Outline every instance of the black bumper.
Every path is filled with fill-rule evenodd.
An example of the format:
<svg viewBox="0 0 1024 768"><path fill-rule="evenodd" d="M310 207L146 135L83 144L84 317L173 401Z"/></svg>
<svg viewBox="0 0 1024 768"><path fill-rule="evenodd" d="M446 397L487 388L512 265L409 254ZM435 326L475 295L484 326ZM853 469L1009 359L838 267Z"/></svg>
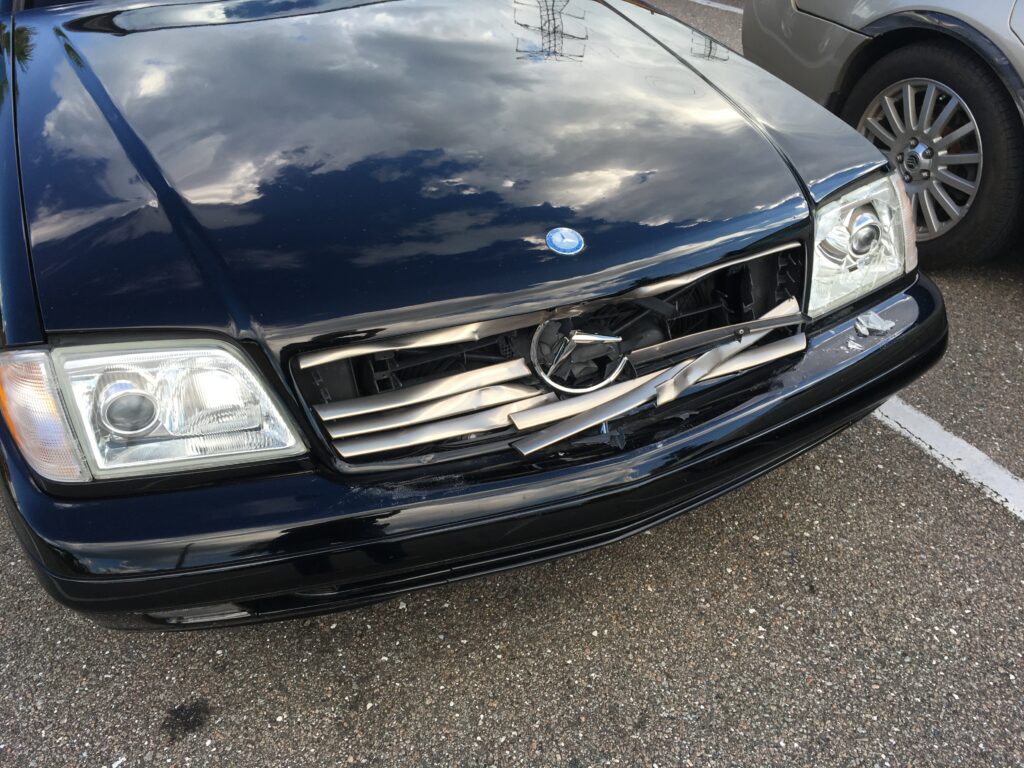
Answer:
<svg viewBox="0 0 1024 768"><path fill-rule="evenodd" d="M498 482L424 491L413 486L350 484L335 476L313 472L250 479L187 490L112 498L56 499L39 491L5 431L1 441L8 478L6 508L44 586L57 600L106 624L125 627L171 628L242 622L321 612L371 601L387 595L556 557L619 539L687 511L750 480L810 448L858 420L941 358L947 344L947 322L941 295L923 276L901 291L878 301L873 310L897 324L888 334L864 338L855 333L853 317L810 334L808 351L800 360L773 372L771 382L743 405L654 446L588 464Z"/></svg>

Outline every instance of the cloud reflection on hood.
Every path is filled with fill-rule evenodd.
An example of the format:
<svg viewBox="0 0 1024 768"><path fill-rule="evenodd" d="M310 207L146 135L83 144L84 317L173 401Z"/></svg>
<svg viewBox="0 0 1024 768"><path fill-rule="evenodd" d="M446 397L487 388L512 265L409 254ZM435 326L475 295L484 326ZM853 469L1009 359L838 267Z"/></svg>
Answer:
<svg viewBox="0 0 1024 768"><path fill-rule="evenodd" d="M524 33L512 0L466 3L449 0L403 0L227 24L224 3L163 7L158 18L166 28L114 36L66 26L68 38L209 237L229 268L247 273L250 310L269 322L268 290L303 291L315 320L337 314L320 281L341 265L390 271L397 264L413 265L394 301L412 305L481 291L493 269L547 263L544 282L577 275L581 269L537 247L548 227L566 225L587 232L591 270L612 266L640 244L639 230L650 229L657 250L677 245L680 239L717 241L721 222L737 219L750 242L781 224L763 211L784 208L787 223L804 213L795 182L778 156L722 96L602 3L572 0L568 7L586 30L585 55L559 60L517 55ZM90 167L91 196L50 184L27 193L36 245L50 238L100 236L106 209L119 202L140 208L154 205L153 191L118 146L119 140L66 59L49 76L54 101L42 119L45 148L67 166ZM437 258L461 262L444 287L424 278L437 273ZM732 179L743 164L743 189L718 180L723 173ZM526 288L534 279L509 273L510 288ZM250 0L249 19L257 7L276 8L277 4ZM88 215L76 197L89 198L97 215ZM375 302L359 299L354 309L369 311Z"/></svg>

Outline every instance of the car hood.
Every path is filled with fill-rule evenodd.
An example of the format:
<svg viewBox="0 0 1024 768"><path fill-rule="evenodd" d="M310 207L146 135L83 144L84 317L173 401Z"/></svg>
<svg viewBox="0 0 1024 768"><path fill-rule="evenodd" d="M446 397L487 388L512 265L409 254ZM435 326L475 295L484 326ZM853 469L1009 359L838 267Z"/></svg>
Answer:
<svg viewBox="0 0 1024 768"><path fill-rule="evenodd" d="M881 162L874 149L837 161L835 153L854 133L831 122L822 136L820 109L708 38L659 16L670 44L642 29L649 12L624 3L537 0L344 2L340 0L229 0L216 2L148 6L100 3L24 12L18 19L33 45L18 67L18 123L25 208L42 319L49 333L118 329L211 331L259 339L274 350L327 335L392 333L578 300L712 263L738 251L791 238L807 224L809 199L823 195L822 178L841 181ZM812 115L810 132L830 147L828 156L785 150L773 109L792 123L794 111ZM545 234L554 227L575 228L587 241L579 255L558 255L545 246ZM760 73L758 99L749 97L750 73Z"/></svg>

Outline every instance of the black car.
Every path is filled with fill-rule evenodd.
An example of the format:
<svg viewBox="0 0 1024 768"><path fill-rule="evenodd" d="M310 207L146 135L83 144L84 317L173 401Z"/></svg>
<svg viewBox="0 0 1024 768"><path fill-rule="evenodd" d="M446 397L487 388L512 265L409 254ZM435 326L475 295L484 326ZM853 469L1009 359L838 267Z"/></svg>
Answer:
<svg viewBox="0 0 1024 768"><path fill-rule="evenodd" d="M0 395L7 512L43 584L58 601L116 627L190 627L298 615L349 606L398 592L552 558L618 539L684 512L777 466L855 422L942 357L948 335L943 299L918 269L908 202L900 179L877 149L819 106L717 43L643 4L614 0L392 0L233 0L151 4L118 1L17 5L4 14L4 86L0 93L0 304L3 316Z"/></svg>

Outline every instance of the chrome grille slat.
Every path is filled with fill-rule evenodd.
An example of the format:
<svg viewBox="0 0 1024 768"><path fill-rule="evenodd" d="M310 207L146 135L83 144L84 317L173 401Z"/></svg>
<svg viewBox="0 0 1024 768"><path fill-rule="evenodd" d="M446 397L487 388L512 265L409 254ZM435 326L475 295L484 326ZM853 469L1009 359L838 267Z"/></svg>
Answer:
<svg viewBox="0 0 1024 768"><path fill-rule="evenodd" d="M512 446L525 456L535 453L583 431L622 416L646 404L653 399L659 406L676 399L690 386L711 375L718 368L765 336L770 331L763 331L727 343L708 351L696 358L678 364L629 389L617 397L513 442ZM765 318L784 316L798 308L795 300L791 299L765 314Z"/></svg>
<svg viewBox="0 0 1024 768"><path fill-rule="evenodd" d="M306 353L299 357L299 366L304 369L336 361L379 352L430 347L463 342L477 341L484 337L526 327L541 321L550 313L544 312L537 312L517 316L440 329L394 339L356 344Z"/></svg>
<svg viewBox="0 0 1024 768"><path fill-rule="evenodd" d="M510 415L518 411L553 401L557 397L551 393L474 413L431 423L381 433L377 433L335 441L334 446L341 456L347 458L383 452L496 430L511 426Z"/></svg>
<svg viewBox="0 0 1024 768"><path fill-rule="evenodd" d="M802 314L796 313L785 317L776 318L772 317L751 322L732 325L679 337L668 341L635 350L629 354L630 360L636 365L642 365L650 361L689 351L701 346L722 342L752 332L778 329L802 324L806 319Z"/></svg>
<svg viewBox="0 0 1024 768"><path fill-rule="evenodd" d="M807 338L805 334L799 333L789 337L769 344L744 351L717 367L701 379L703 381L715 379L754 368L807 350Z"/></svg>
<svg viewBox="0 0 1024 768"><path fill-rule="evenodd" d="M525 431L580 414L602 405L643 386L669 369L663 369L638 378L613 385L603 390L517 412L511 415L511 420L518 430ZM806 336L801 333L783 340L741 352L708 373L701 381L711 380L754 368L805 351L807 344ZM693 359L682 362L679 367L688 366Z"/></svg>
<svg viewBox="0 0 1024 768"><path fill-rule="evenodd" d="M657 439L657 408L685 395L694 384L746 371L806 350L808 341L799 328L806 321L794 296L802 295L807 256L801 245L792 243L639 285L619 294L474 323L307 352L291 362L302 389L348 472L421 467L435 462L468 459L513 448L526 457L607 422L620 420L626 436L635 422L639 439ZM548 321L559 321L562 334L597 333L623 342L619 363L636 378L616 382L614 375L592 390L566 397L542 376L552 361L538 356L537 335ZM760 293L739 293L751 278L774 277ZM762 267L743 266L765 256L771 260ZM584 355L576 363L586 373L590 358ZM594 357L607 373L616 364ZM777 334L781 340L764 344L769 333Z"/></svg>
<svg viewBox="0 0 1024 768"><path fill-rule="evenodd" d="M692 374L693 382L714 379L762 365L804 351L808 342L804 333L762 347L748 348L757 338L748 338L725 346L738 351L728 358L726 350L706 355L709 364L704 367L695 367L695 358L640 378L616 384L604 390L559 401L554 394L538 394L507 404L451 418L395 428L385 426L379 431L336 439L333 445L344 458L384 452L514 426L519 432L554 423L550 429L516 441L513 445L524 454L533 453L563 438L563 433L573 434L596 424L622 416L657 397L659 386L669 383L676 374L686 371ZM399 425L402 413L389 412L386 416ZM524 386L516 389L528 392L531 388ZM341 421L339 432L347 423ZM790 308L781 304L782 311Z"/></svg>
<svg viewBox="0 0 1024 768"><path fill-rule="evenodd" d="M406 408L391 410L368 416L337 420L328 425L328 432L332 439L340 439L364 434L408 427L494 407L545 394L534 387L511 384L485 387Z"/></svg>
<svg viewBox="0 0 1024 768"><path fill-rule="evenodd" d="M532 371L522 358L504 362L398 390L320 405L314 407L319 417L325 421L371 414L426 402L492 385L504 383L530 376Z"/></svg>
<svg viewBox="0 0 1024 768"><path fill-rule="evenodd" d="M516 428L523 431L576 415L604 404L646 383L664 371L657 371L640 378L618 383L597 391L562 400L512 414L511 419Z"/></svg>

